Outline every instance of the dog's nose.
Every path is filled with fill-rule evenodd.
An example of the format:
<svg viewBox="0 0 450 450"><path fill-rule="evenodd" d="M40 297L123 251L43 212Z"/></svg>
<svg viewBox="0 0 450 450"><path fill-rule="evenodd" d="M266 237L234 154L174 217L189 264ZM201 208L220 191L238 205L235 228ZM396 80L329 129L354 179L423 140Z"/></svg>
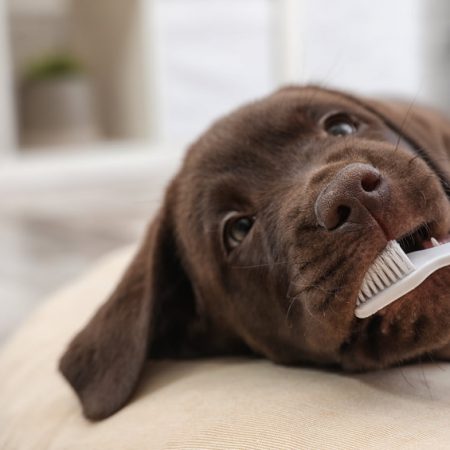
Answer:
<svg viewBox="0 0 450 450"><path fill-rule="evenodd" d="M347 166L338 172L326 187L320 193L315 203L315 213L319 224L328 230L335 230L347 223L355 223L364 225L374 218L383 207L388 193L388 188L387 183L383 180L379 171L371 165L359 163L355 163Z"/></svg>

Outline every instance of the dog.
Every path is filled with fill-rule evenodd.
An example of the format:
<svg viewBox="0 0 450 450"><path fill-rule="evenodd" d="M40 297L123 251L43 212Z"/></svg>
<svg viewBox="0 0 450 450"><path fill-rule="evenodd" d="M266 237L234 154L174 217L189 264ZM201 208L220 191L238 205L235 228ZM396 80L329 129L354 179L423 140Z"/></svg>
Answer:
<svg viewBox="0 0 450 450"><path fill-rule="evenodd" d="M356 300L364 275L388 242L396 239L407 253L427 246L431 237L445 242L450 231L450 120L430 108L394 101L375 100L314 86L287 86L262 99L245 106L217 121L189 149L181 169L168 186L160 211L149 228L141 246L112 295L68 347L60 362L60 370L78 395L86 417L92 420L104 419L124 406L134 391L147 358L189 358L216 355L244 355L264 357L280 364L310 365L354 371L378 369L427 356L443 359L450 358L450 269L440 269L416 289L369 318L360 320L354 316Z"/></svg>

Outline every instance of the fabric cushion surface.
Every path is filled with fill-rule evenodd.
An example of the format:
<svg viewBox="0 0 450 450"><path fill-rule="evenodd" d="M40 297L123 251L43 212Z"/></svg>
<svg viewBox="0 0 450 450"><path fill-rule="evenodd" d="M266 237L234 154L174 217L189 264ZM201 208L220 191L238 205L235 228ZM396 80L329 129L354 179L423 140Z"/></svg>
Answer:
<svg viewBox="0 0 450 450"><path fill-rule="evenodd" d="M88 274L49 299L0 351L0 449L273 449L450 448L450 366L445 363L432 363L406 366L384 371L351 375L306 368L281 367L264 360L236 359L213 359L197 361L169 361L149 363L138 390L128 405L109 419L93 424L84 419L76 397L57 371L57 361L71 337L86 321L111 290L130 258L133 249L128 248L113 254L102 261Z"/></svg>

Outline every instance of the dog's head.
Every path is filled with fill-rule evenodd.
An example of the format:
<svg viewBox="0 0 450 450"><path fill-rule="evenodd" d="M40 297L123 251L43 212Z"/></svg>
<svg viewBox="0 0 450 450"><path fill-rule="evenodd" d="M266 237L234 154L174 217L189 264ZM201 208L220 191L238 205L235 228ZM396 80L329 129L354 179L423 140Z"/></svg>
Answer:
<svg viewBox="0 0 450 450"><path fill-rule="evenodd" d="M86 416L93 419L104 418L122 407L133 391L147 357L186 357L211 354L254 353L281 363L307 363L338 366L353 370L376 368L403 361L443 347L450 339L450 270L440 270L414 291L368 319L358 320L354 314L358 292L367 269L390 240L397 239L407 252L424 246L432 236L444 240L450 231L450 210L447 196L450 143L450 125L434 112L401 104L371 101L315 87L287 87L218 121L190 148L182 168L168 188L164 202L139 251L114 293L73 341L61 361L61 369L81 399Z"/></svg>

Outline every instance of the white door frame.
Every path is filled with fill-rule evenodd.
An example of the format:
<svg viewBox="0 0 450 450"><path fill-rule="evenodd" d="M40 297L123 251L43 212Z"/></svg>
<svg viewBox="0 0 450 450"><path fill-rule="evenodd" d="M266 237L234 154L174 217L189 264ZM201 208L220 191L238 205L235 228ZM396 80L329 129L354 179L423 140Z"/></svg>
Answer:
<svg viewBox="0 0 450 450"><path fill-rule="evenodd" d="M271 63L272 74L276 84L281 85L303 82L305 76L304 61L304 47L306 4L308 0L271 0L272 34L271 38L272 48L272 59Z"/></svg>
<svg viewBox="0 0 450 450"><path fill-rule="evenodd" d="M0 92L0 158L5 155L10 154L15 150L16 144L15 110L14 108L13 93L12 70L12 65L10 55L10 39L8 17L8 10L6 0L0 0Z"/></svg>

